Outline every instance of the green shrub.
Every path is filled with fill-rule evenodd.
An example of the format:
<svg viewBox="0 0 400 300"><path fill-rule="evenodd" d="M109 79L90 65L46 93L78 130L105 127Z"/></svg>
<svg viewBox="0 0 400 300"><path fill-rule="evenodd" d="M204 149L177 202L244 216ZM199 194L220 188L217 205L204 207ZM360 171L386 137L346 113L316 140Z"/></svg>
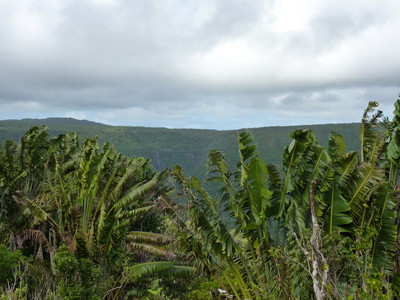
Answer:
<svg viewBox="0 0 400 300"><path fill-rule="evenodd" d="M98 286L102 275L101 268L95 266L91 260L87 258L77 258L70 252L66 246L60 247L55 255L54 260L55 268L59 276L59 280L57 294L60 298L69 300L80 299L88 299L92 300L100 298L98 294L99 291Z"/></svg>
<svg viewBox="0 0 400 300"><path fill-rule="evenodd" d="M17 269L21 258L22 258L22 253L18 250L14 252L10 252L6 246L4 245L0 245L0 286L3 286L14 279L14 273L16 269Z"/></svg>

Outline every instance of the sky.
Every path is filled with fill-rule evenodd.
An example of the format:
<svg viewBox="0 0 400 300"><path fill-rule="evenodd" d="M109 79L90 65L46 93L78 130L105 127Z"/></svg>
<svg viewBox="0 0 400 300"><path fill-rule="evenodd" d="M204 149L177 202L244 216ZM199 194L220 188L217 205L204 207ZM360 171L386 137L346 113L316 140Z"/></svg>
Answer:
<svg viewBox="0 0 400 300"><path fill-rule="evenodd" d="M393 105L400 93L400 1L396 0L263 0L33 0L0 0L0 119L67 117L89 120L111 125L213 129L219 130L277 126L359 122L369 101L378 101L385 115L392 117Z"/></svg>

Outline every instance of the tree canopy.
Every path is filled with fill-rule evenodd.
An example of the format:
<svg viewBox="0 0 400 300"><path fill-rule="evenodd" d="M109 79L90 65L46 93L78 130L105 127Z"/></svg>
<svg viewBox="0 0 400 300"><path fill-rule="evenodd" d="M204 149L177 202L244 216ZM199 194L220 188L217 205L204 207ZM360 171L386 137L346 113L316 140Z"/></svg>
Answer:
<svg viewBox="0 0 400 300"><path fill-rule="evenodd" d="M290 134L291 141L283 150L281 164L265 163L249 129L237 134L238 157L233 165L222 151L212 150L208 156L205 181L186 175L181 166L160 172L153 168L148 158L124 156L108 143L100 146L96 138L84 138L81 143L75 133L62 134L50 140L46 127L33 127L16 143L10 139L0 146L0 279L1 299L28 298L73 299L197 299L221 298L238 299L392 299L400 297L399 215L400 203L398 172L400 157L400 99L395 102L394 117L390 121L378 108L378 102L370 102L362 115L359 138L360 151L347 151L342 135L331 131L327 147L320 145L313 130L299 128Z"/></svg>

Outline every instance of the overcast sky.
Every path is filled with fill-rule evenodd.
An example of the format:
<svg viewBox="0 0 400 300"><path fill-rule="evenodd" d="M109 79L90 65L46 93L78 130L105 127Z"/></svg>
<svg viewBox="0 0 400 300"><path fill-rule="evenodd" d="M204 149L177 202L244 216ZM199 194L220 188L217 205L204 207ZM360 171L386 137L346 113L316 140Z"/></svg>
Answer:
<svg viewBox="0 0 400 300"><path fill-rule="evenodd" d="M233 129L283 125L358 122L369 100L379 101L381 110L390 117L400 89L400 0L317 0L104 0L0 0L0 119L70 117L117 125L187 128Z"/></svg>

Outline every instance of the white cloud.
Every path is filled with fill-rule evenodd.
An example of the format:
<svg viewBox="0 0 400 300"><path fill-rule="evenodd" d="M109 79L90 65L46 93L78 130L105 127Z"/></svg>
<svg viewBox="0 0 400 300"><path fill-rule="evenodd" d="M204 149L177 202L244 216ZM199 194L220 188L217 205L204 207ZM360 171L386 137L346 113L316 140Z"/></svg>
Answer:
<svg viewBox="0 0 400 300"><path fill-rule="evenodd" d="M290 124L358 121L368 100L379 100L387 115L398 93L400 70L398 29L400 22L396 12L400 9L399 1L334 1L301 1L287 0L266 2L259 0L210 1L178 0L155 1L123 0L23 0L10 1L0 0L0 66L0 89L1 119L36 116L73 116L113 124L178 127L215 128L220 129Z"/></svg>

